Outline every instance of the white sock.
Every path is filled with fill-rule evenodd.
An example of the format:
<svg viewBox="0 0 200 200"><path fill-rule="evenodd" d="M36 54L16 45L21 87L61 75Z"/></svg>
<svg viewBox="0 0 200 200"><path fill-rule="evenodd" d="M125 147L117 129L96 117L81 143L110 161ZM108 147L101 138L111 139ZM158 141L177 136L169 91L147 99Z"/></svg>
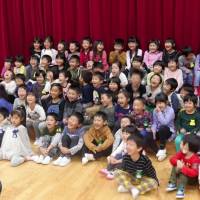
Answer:
<svg viewBox="0 0 200 200"><path fill-rule="evenodd" d="M135 200L138 198L140 192L139 191L137 188L133 187L131 190L132 198Z"/></svg>

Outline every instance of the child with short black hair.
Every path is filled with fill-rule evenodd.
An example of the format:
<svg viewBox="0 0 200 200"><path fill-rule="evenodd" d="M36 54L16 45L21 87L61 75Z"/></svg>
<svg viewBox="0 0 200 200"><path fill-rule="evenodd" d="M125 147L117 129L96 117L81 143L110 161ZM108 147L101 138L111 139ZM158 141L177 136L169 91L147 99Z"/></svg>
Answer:
<svg viewBox="0 0 200 200"><path fill-rule="evenodd" d="M71 157L80 152L82 148L84 143L83 140L83 135L85 132L84 128L82 126L84 119L82 114L78 112L75 112L70 115L68 119L68 122L63 131L61 139L58 146L61 153L60 154L57 160L53 162L53 164L59 166L63 167L67 165L71 162Z"/></svg>
<svg viewBox="0 0 200 200"><path fill-rule="evenodd" d="M26 107L26 103L27 89L26 85L21 85L18 87L17 96L19 97L15 98L13 106L13 109L15 109L19 106L24 105L22 106Z"/></svg>
<svg viewBox="0 0 200 200"><path fill-rule="evenodd" d="M191 184L198 183L198 168L200 161L200 159L197 153L199 151L200 143L200 137L192 134L188 134L190 135L185 135L182 142L181 143L181 150L175 155L171 157L170 162L172 166L171 174L170 177L168 185L166 189L166 191L170 192L173 191L177 189L176 198L183 199L185 196L185 188L187 184Z"/></svg>
<svg viewBox="0 0 200 200"><path fill-rule="evenodd" d="M15 77L15 81L18 88L20 85L25 85L25 82L26 78L24 74L16 74ZM16 91L17 93L17 88Z"/></svg>
<svg viewBox="0 0 200 200"><path fill-rule="evenodd" d="M178 85L177 80L173 78L168 78L170 79L165 80L163 87L163 93L164 93L168 96L168 100L171 106L174 110L175 114L177 114L180 109L180 104L179 99L175 91Z"/></svg>
<svg viewBox="0 0 200 200"><path fill-rule="evenodd" d="M117 77L113 77L109 79L108 86L108 91L112 94L113 98L113 103L115 104L117 103L118 95L119 92L121 88L121 84L120 84L121 82L119 78Z"/></svg>
<svg viewBox="0 0 200 200"><path fill-rule="evenodd" d="M177 118L176 122L176 126L177 136L175 140L176 151L179 151L180 149L180 144L183 139L184 135L189 134L198 134L200 130L200 114L198 110L197 109L197 97L194 95L186 95L184 99L184 109L179 112Z"/></svg>
<svg viewBox="0 0 200 200"><path fill-rule="evenodd" d="M46 70L48 70L51 64L52 60L51 56L49 55L43 55L41 58L40 62L40 66L39 66L42 71L43 69L46 73Z"/></svg>
<svg viewBox="0 0 200 200"><path fill-rule="evenodd" d="M26 69L23 63L24 63L24 57L21 55L17 55L15 58L15 62L14 65L15 63L14 71L13 71L15 75L18 74L24 74L26 77Z"/></svg>
<svg viewBox="0 0 200 200"><path fill-rule="evenodd" d="M123 156L122 165L122 170L116 170L115 173L114 173L118 183L118 192L122 193L126 192L130 192L132 196L133 199L137 199L137 198L140 194L144 194L147 192L157 188L159 184L155 169L154 168L150 160L147 156L142 155L142 151L144 146L143 136L137 131L135 131L135 133L128 137L126 145L126 149L127 153Z"/></svg>
<svg viewBox="0 0 200 200"><path fill-rule="evenodd" d="M71 57L75 55L79 57L80 55L79 50L79 46L80 46L78 41L72 40L74 41L70 41L69 44L69 48L68 61L69 61Z"/></svg>
<svg viewBox="0 0 200 200"><path fill-rule="evenodd" d="M63 97L65 98L67 94L67 92L69 88L71 85L71 73L68 71L62 70L60 71L59 72L59 82L61 85L63 89Z"/></svg>
<svg viewBox="0 0 200 200"><path fill-rule="evenodd" d="M111 131L107 124L107 118L106 114L100 111L96 113L93 120L93 123L89 130L85 133L83 137L84 141L83 151L82 164L84 165L88 163L90 161L94 160L103 156L109 156L112 150L112 146L114 139Z"/></svg>

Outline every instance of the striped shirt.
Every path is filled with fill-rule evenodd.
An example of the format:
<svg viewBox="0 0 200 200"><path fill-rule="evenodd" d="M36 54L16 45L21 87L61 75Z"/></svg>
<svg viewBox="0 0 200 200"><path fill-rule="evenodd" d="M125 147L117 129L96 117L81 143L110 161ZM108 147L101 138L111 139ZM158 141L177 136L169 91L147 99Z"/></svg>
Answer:
<svg viewBox="0 0 200 200"><path fill-rule="evenodd" d="M135 176L136 173L138 169L142 171L142 175L145 176L155 179L159 185L159 183L158 178L157 177L156 172L150 160L147 156L141 155L139 159L137 161L133 161L130 156L126 154L126 155L123 156L122 167L123 171L125 171L134 176Z"/></svg>

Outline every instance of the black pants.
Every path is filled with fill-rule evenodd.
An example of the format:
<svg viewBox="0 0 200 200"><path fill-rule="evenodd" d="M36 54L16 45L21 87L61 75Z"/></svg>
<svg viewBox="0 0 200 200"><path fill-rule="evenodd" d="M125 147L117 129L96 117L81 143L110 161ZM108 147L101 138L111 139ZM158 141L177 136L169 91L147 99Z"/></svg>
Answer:
<svg viewBox="0 0 200 200"><path fill-rule="evenodd" d="M95 159L102 157L106 157L110 155L112 151L112 145L107 148L108 149L103 150L100 152L93 153L92 151L88 149L86 145L84 145L82 151L83 156L84 158L84 154L87 153L93 154ZM97 145L95 141L93 142L96 146Z"/></svg>
<svg viewBox="0 0 200 200"><path fill-rule="evenodd" d="M153 137L153 133L152 132L148 132L144 138L145 142L144 140L145 144L145 148L149 148L150 149L156 154L158 152L158 148L159 149L157 144Z"/></svg>

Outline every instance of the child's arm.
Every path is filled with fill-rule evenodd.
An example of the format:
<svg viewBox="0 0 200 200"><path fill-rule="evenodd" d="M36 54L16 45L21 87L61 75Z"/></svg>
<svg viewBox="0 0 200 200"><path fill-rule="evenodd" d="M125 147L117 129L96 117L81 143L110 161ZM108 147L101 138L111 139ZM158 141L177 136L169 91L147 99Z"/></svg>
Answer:
<svg viewBox="0 0 200 200"><path fill-rule="evenodd" d="M61 131L59 128L60 131L57 132L55 136L54 134L54 137L53 137L50 145L48 146L47 151L48 152L53 148L57 146L59 143L61 139L62 135L61 136Z"/></svg>
<svg viewBox="0 0 200 200"><path fill-rule="evenodd" d="M193 161L195 162L193 162L191 167L189 167L185 165L181 168L181 172L186 176L193 178L198 177L199 168L198 170L199 160L197 159L195 160Z"/></svg>
<svg viewBox="0 0 200 200"><path fill-rule="evenodd" d="M183 157L183 156L182 152L179 152L177 153L173 156L170 158L170 163L174 166L178 165L177 164L177 161L182 159Z"/></svg>
<svg viewBox="0 0 200 200"><path fill-rule="evenodd" d="M82 149L84 142L82 137L80 137L77 145L76 145L69 149L69 151L71 155L75 155L78 151Z"/></svg>
<svg viewBox="0 0 200 200"><path fill-rule="evenodd" d="M168 114L165 114L162 112L161 111L157 112L158 118L158 119L162 125L168 125L170 122L171 121L175 118L175 115L173 110L171 109L166 113Z"/></svg>
<svg viewBox="0 0 200 200"><path fill-rule="evenodd" d="M90 128L84 135L83 137L84 141L85 144L87 148L95 153L96 153L97 146L91 142L95 139L94 138L92 134L92 131L94 131L93 128Z"/></svg>

